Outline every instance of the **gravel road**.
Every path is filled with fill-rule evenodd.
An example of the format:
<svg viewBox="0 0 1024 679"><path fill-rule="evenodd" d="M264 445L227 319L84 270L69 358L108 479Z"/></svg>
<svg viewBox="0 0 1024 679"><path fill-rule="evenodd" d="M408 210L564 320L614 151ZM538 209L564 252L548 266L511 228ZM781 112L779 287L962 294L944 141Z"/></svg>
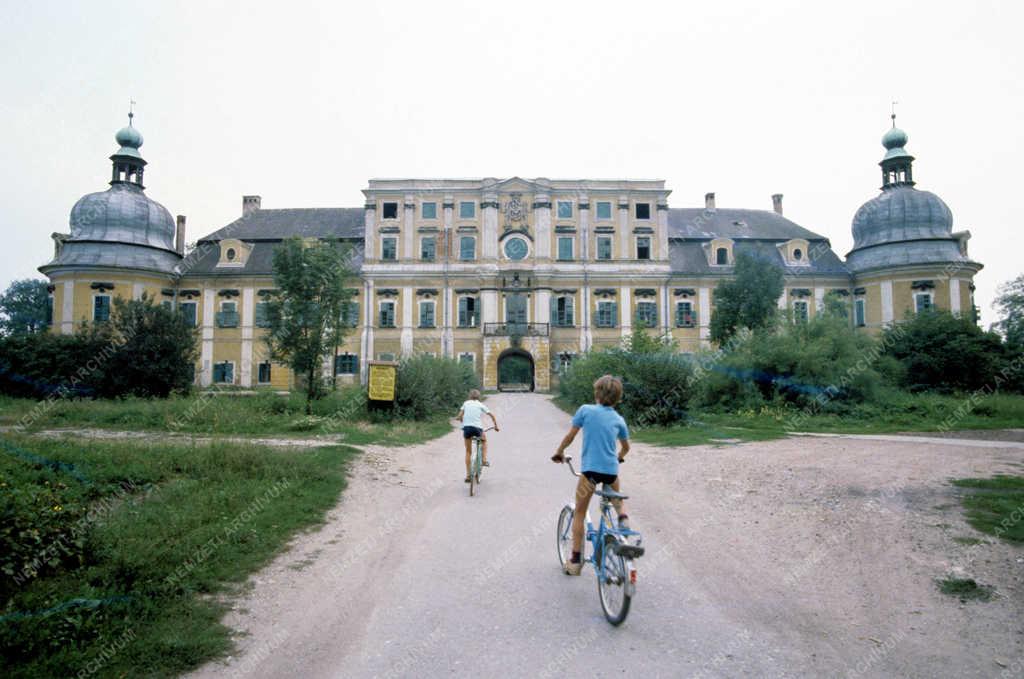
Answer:
<svg viewBox="0 0 1024 679"><path fill-rule="evenodd" d="M638 591L627 623L614 629L603 620L592 570L572 579L558 569L554 539L556 513L574 487L567 468L547 461L570 422L544 395L503 393L488 399L503 429L491 435L491 460L477 497L468 498L457 431L422 446L394 449L370 448L354 465L349 487L322 527L296 538L288 551L255 577L224 622L240 632L238 655L203 666L193 677L645 677L828 676L983 677L1024 675L1024 550L988 539L977 545L960 544L954 537L983 537L966 525L948 478L1022 471L1024 448L967 446L962 441L864 440L855 437L799 438L760 443L673 449L637 445L622 470L633 525L644 533L648 553L639 561ZM996 587L993 601L963 603L938 592L934 581L953 573Z"/></svg>

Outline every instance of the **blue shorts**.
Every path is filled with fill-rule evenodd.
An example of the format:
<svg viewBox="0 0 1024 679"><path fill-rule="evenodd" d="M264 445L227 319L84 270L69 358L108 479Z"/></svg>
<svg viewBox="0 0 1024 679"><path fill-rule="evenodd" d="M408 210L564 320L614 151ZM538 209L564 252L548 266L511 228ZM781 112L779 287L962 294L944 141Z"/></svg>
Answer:
<svg viewBox="0 0 1024 679"><path fill-rule="evenodd" d="M464 426L463 431L464 439L470 439L476 437L483 437L483 431L480 427L470 426Z"/></svg>

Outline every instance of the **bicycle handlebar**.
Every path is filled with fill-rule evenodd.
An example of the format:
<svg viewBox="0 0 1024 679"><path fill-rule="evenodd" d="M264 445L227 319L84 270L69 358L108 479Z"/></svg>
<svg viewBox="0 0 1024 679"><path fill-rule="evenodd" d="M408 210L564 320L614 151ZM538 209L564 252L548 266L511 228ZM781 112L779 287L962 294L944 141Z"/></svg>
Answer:
<svg viewBox="0 0 1024 679"><path fill-rule="evenodd" d="M578 478L582 475L574 469L572 462L572 456L564 456L565 463L567 464L572 474Z"/></svg>

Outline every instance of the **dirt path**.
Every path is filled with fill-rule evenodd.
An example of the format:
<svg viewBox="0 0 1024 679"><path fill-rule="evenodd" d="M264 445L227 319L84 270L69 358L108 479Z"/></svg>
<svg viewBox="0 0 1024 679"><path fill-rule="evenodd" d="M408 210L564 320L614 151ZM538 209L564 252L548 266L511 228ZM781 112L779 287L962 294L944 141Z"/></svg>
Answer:
<svg viewBox="0 0 1024 679"><path fill-rule="evenodd" d="M630 511L647 544L633 609L625 626L613 629L602 618L593 573L571 579L559 573L554 548L554 522L559 505L572 493L568 469L546 461L569 419L542 396L505 394L490 398L504 430L492 436L492 460L478 497L467 497L456 432L421 446L390 450L371 447L356 464L343 500L318 531L298 537L290 550L257 576L225 622L241 632L239 656L205 666L194 677L587 676L828 676L989 677L1008 669L1019 675L1024 661L1024 550L987 540L976 547L958 544L956 536L980 536L965 524L947 480L951 477L1022 471L1024 450L845 438L802 438L722 447L656 448L638 445L623 469L624 490L633 494ZM935 578L963 573L997 588L993 602L963 604L936 591Z"/></svg>

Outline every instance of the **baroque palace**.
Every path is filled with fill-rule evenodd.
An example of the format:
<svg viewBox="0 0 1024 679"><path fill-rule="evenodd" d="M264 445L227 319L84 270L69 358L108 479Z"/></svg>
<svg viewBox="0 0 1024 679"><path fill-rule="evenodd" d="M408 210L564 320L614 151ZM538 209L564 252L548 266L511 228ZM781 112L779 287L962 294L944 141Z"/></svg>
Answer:
<svg viewBox="0 0 1024 679"><path fill-rule="evenodd" d="M347 317L353 329L339 355L324 364L325 376L352 382L366 375L369 360L393 360L420 352L471 363L487 390L512 382L545 391L578 352L619 343L638 324L674 337L683 352L707 345L715 284L733 275L736 256L744 253L776 263L785 273L785 289L777 304L797 322L815 316L830 290L850 300L850 323L870 332L931 306L969 314L973 309L973 277L982 267L967 255L968 231L953 232L952 212L938 196L915 188L906 134L894 126L883 135L882 192L859 208L853 219L854 246L844 260L833 251L828 239L783 217L782 195L772 195L773 210L719 208L709 192L702 207L671 208L664 180L438 179L372 179L364 190L363 207L263 209L260 196L243 196L241 217L185 249L186 217L176 217L144 193L143 136L130 124L117 132L110 189L81 197L70 212L70 233L54 233L54 259L39 268L51 281L54 332L70 333L81 322L102 322L110 315L112 295L138 298L144 293L180 313L198 328L201 348L196 383L290 388L292 379L287 367L270 362L262 339L263 299L273 289L272 252L281 239L296 236L350 243L357 299Z"/></svg>

